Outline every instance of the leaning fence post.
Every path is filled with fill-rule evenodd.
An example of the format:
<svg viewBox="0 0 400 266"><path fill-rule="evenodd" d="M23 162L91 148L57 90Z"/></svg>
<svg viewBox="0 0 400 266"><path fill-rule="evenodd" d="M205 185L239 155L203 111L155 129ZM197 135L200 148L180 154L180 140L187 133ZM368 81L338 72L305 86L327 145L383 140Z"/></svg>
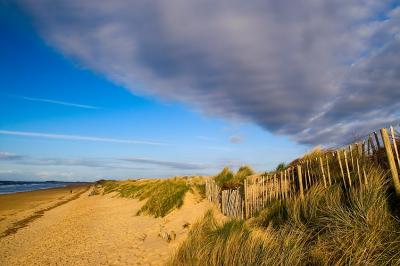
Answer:
<svg viewBox="0 0 400 266"><path fill-rule="evenodd" d="M386 128L382 128L381 130L381 134L384 144L391 172L394 185L396 193L397 196L400 197L400 183L396 164L394 158L392 149L388 134Z"/></svg>
<svg viewBox="0 0 400 266"><path fill-rule="evenodd" d="M304 198L303 183L302 179L301 166L302 165L297 165L297 171L299 183L300 189L300 196L303 201Z"/></svg>

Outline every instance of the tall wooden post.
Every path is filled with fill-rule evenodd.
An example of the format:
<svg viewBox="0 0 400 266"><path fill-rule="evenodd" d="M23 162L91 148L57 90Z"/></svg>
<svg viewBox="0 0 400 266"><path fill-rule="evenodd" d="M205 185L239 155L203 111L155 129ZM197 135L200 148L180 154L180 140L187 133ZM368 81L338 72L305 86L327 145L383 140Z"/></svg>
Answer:
<svg viewBox="0 0 400 266"><path fill-rule="evenodd" d="M302 200L304 200L304 196L303 183L302 178L301 165L297 165L297 171L299 183L300 189L300 196Z"/></svg>
<svg viewBox="0 0 400 266"><path fill-rule="evenodd" d="M388 134L386 128L383 128L379 131L381 131L381 135L383 140L385 149L389 164L394 185L396 193L397 196L400 197L400 183L396 164L394 158L392 149Z"/></svg>

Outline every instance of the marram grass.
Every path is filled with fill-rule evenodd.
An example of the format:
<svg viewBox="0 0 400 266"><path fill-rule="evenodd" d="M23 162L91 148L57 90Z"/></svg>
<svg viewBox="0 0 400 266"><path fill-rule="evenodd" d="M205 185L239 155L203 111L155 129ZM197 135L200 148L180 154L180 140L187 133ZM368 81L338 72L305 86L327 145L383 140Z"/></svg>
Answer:
<svg viewBox="0 0 400 266"><path fill-rule="evenodd" d="M146 200L146 202L136 214L148 214L157 217L164 217L173 210L182 206L186 192L189 191L190 187L185 179L181 178L172 178L174 179L154 180L140 180L121 183L114 181L108 181L103 185L105 193L116 192L122 197L131 198L135 198L141 200Z"/></svg>
<svg viewBox="0 0 400 266"><path fill-rule="evenodd" d="M218 222L211 211L207 213L203 219L193 226L188 236L171 259L168 265L400 265L400 222L392 216L389 206L387 195L388 186L384 174L381 170L371 168L368 172L368 185L361 187L354 187L346 193L339 185L334 185L326 190L321 186L316 185L306 193L304 200L292 199L284 203L273 202L256 217L247 221L231 220L223 223Z"/></svg>
<svg viewBox="0 0 400 266"><path fill-rule="evenodd" d="M224 168L220 173L215 176L214 175L214 180L219 187L236 187L242 185L246 177L250 176L250 175L254 174L254 171L248 166L241 166L235 174L227 167Z"/></svg>

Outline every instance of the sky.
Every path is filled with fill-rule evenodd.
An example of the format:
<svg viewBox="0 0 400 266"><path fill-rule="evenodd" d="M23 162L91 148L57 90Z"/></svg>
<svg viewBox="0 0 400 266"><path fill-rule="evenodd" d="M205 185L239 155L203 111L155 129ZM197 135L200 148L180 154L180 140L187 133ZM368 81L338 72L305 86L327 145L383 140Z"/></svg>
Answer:
<svg viewBox="0 0 400 266"><path fill-rule="evenodd" d="M90 181L106 178L120 179L146 177L165 177L177 175L213 175L226 165L235 169L247 163L257 171L272 170L279 162L289 162L318 144L329 147L340 145L379 127L398 124L400 109L400 1L347 0L329 1L253 1L249 3L234 0L210 1L130 1L26 0L2 1L0 8L0 180L35 180Z"/></svg>

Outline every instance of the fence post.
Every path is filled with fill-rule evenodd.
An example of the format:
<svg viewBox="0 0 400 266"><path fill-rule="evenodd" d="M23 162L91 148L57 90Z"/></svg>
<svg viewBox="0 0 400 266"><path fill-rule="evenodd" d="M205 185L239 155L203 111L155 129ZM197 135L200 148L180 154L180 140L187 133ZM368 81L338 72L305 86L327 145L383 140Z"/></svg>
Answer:
<svg viewBox="0 0 400 266"><path fill-rule="evenodd" d="M376 132L373 132L373 134L374 134L378 149L379 150L381 148L378 136Z"/></svg>
<svg viewBox="0 0 400 266"><path fill-rule="evenodd" d="M344 150L344 155L346 167L348 177L349 183L350 188L352 185L350 173L348 163L347 157L346 150Z"/></svg>
<svg viewBox="0 0 400 266"><path fill-rule="evenodd" d="M394 158L392 149L388 134L386 128L382 128L381 130L381 134L384 144L391 172L394 185L396 193L397 196L400 197L400 183L396 164Z"/></svg>
<svg viewBox="0 0 400 266"><path fill-rule="evenodd" d="M326 163L328 177L329 185L333 185L332 184L330 173L329 162L328 154L325 155Z"/></svg>
<svg viewBox="0 0 400 266"><path fill-rule="evenodd" d="M327 184L324 170L323 165L322 157L323 156L319 157L320 162L320 166L323 178L324 186L324 188L327 188Z"/></svg>
<svg viewBox="0 0 400 266"><path fill-rule="evenodd" d="M247 177L244 181L244 216L246 220L248 217L248 201L247 196L248 192L247 189L248 191L247 184Z"/></svg>
<svg viewBox="0 0 400 266"><path fill-rule="evenodd" d="M391 135L393 142L395 152L397 161L398 162L399 170L400 168L400 160L398 151L397 146L395 135L395 133L393 128L391 125L390 129L391 131Z"/></svg>
<svg viewBox="0 0 400 266"><path fill-rule="evenodd" d="M303 183L302 179L301 166L302 165L297 165L297 171L299 183L300 189L300 196L303 201L304 199Z"/></svg>
<svg viewBox="0 0 400 266"><path fill-rule="evenodd" d="M343 181L345 189L347 189L347 187L344 174L343 168L340 155L340 150L337 151L337 156L340 168Z"/></svg>

